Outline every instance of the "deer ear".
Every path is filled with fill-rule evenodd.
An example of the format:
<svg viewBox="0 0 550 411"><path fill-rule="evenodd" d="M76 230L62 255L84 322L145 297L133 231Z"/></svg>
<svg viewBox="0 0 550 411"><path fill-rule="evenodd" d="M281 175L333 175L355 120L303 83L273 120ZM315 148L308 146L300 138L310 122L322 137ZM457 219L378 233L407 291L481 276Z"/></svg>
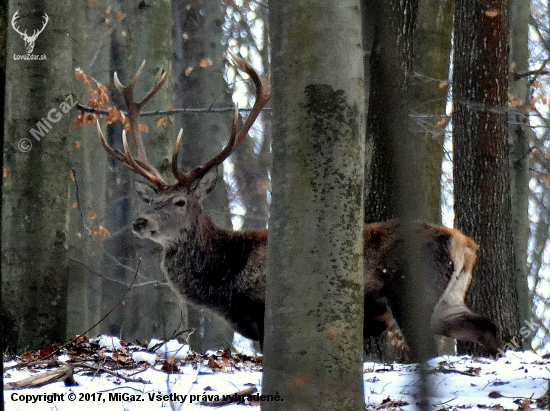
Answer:
<svg viewBox="0 0 550 411"><path fill-rule="evenodd" d="M141 200L148 204L150 204L154 198L158 195L158 191L153 187L141 181L137 180L135 182L135 189L137 193Z"/></svg>
<svg viewBox="0 0 550 411"><path fill-rule="evenodd" d="M204 175L201 179L194 183L191 189L195 197L198 201L202 201L215 187L217 180L217 166Z"/></svg>

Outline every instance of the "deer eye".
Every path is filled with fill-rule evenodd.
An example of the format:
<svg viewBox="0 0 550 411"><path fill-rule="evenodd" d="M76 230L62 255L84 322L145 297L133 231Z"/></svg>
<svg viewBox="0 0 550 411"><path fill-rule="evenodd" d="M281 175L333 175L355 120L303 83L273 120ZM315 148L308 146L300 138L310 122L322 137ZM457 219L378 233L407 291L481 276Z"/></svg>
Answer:
<svg viewBox="0 0 550 411"><path fill-rule="evenodd" d="M186 203L185 200L181 199L176 201L175 200L174 204L179 207L181 207L185 206Z"/></svg>

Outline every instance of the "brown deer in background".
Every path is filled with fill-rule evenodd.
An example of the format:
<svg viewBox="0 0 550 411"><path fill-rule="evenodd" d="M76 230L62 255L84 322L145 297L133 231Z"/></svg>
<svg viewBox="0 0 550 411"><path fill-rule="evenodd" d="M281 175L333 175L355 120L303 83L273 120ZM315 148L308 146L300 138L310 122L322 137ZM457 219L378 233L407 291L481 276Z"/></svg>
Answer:
<svg viewBox="0 0 550 411"><path fill-rule="evenodd" d="M138 237L155 241L163 247L162 268L175 291L194 304L212 309L231 323L237 331L246 337L263 343L268 230L241 232L224 230L216 226L202 208L201 203L214 187L217 176L217 167L239 146L270 97L270 87L245 60L232 55L233 65L250 76L256 87L255 102L243 126L239 128L236 114L228 144L220 153L205 163L186 173L178 169L178 155L182 133L178 134L172 158L172 172L177 182L170 185L148 161L140 135L139 122L140 110L162 86L169 73L158 74L151 89L140 102L135 102L132 92L143 68L143 64L128 86L122 86L115 72L114 83L124 98L128 110L129 132L137 156L131 154L125 131L122 135L124 153L109 146L98 124L99 137L106 151L133 172L140 175L153 184L138 183L137 190L142 200L150 205L150 210L135 220L133 230ZM498 347L496 326L490 321L470 311L465 305L464 299L470 283L477 250L475 242L457 230L428 224L416 224L416 230L421 241L414 255L425 261L428 271L424 298L432 313L431 324L424 325L439 334L482 344L489 353L496 354ZM407 326L403 321L406 305L400 298L404 284L398 262L402 234L399 222L392 221L364 226L365 337L382 334L393 316L405 333Z"/></svg>

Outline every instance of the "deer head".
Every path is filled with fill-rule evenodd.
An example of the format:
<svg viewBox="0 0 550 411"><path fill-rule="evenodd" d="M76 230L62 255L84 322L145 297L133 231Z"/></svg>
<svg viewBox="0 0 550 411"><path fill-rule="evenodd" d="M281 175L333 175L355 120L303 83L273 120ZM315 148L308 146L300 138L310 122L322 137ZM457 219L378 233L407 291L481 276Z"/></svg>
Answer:
<svg viewBox="0 0 550 411"><path fill-rule="evenodd" d="M150 90L141 101L136 102L133 95L135 85L143 69L144 63L127 86L122 85L115 73L114 82L124 99L128 110L126 122L129 139L125 130L122 134L123 152L109 146L99 126L98 131L101 142L107 153L119 161L131 171L145 178L151 184L137 183L137 191L142 200L150 205L150 210L136 219L133 225L134 232L139 237L152 240L162 245L164 250L162 268L173 289L192 303L212 309L229 321L237 331L251 339L261 340L263 336L265 285L264 269L267 244L267 232L250 234L229 232L215 226L202 210L202 201L215 186L218 167L242 142L270 96L270 90L250 64L230 53L233 65L250 76L256 87L256 99L248 117L239 129L236 111L229 141L223 150L206 162L188 172L184 172L178 168L178 154L182 139L182 130L178 134L172 156L171 170L176 182L170 185L160 173L148 160L140 134L139 119L141 109L163 85L169 72L159 72ZM131 153L130 142L135 152L135 156Z"/></svg>
<svg viewBox="0 0 550 411"><path fill-rule="evenodd" d="M156 188L141 182L136 182L136 190L140 198L150 206L150 210L138 217L133 224L133 231L140 238L152 240L166 247L170 247L174 243L185 236L185 234L200 224L200 218L202 214L202 202L215 186L217 178L217 170L213 169L189 187L177 185L170 186L165 189ZM174 225L174 221L179 222Z"/></svg>
<svg viewBox="0 0 550 411"><path fill-rule="evenodd" d="M21 32L18 26L16 26L16 22L20 16L19 15L19 11L16 11L12 18L11 24L14 29L22 38L24 40L27 53L32 53L34 49L36 40L41 33L45 28L49 20L48 15L44 13L43 20L43 24L41 29L35 30L31 36L27 35L27 31Z"/></svg>
<svg viewBox="0 0 550 411"><path fill-rule="evenodd" d="M150 239L165 246L176 239L181 232L186 230L193 224L200 213L202 201L215 186L217 174L217 168L242 142L264 106L270 98L270 89L249 63L230 52L233 65L250 76L256 87L256 100L242 127L238 128L238 110L235 111L231 135L225 148L210 160L188 172L181 171L178 166L178 156L183 134L182 129L178 134L172 156L171 170L177 182L173 184L168 184L159 171L148 161L139 126L140 113L143 107L158 91L167 79L169 71L158 73L150 89L141 101L136 102L134 98L134 88L143 70L145 61L127 86L122 85L115 72L114 81L116 87L122 95L128 110L128 133L136 153L135 158L132 154L126 131L122 133L124 153L111 147L107 142L99 125L98 130L100 141L107 153L119 161L131 171L143 177L153 185L136 182L136 189L141 199L151 205L151 211L138 218L133 225L134 231L139 237ZM178 225L173 224L178 220Z"/></svg>

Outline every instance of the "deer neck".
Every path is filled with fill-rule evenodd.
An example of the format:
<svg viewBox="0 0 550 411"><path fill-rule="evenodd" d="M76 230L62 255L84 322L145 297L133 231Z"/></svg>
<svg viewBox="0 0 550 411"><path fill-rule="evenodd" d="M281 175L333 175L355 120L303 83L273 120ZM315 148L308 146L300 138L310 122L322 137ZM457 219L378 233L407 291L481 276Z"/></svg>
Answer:
<svg viewBox="0 0 550 411"><path fill-rule="evenodd" d="M197 275L201 274L208 266L212 261L217 259L216 253L219 246L219 238L228 237L228 232L215 225L213 221L206 215L199 215L196 221L192 222L189 227L184 229L179 237L169 244L164 246L165 263L167 269L181 271L183 267L187 273Z"/></svg>
<svg viewBox="0 0 550 411"><path fill-rule="evenodd" d="M220 290L231 288L242 267L245 256L238 252L239 244L239 233L222 229L214 224L208 216L202 215L177 241L165 247L163 267L168 278L181 293L197 304L209 305L215 308L229 302L224 300L230 298L230 293L221 293Z"/></svg>

